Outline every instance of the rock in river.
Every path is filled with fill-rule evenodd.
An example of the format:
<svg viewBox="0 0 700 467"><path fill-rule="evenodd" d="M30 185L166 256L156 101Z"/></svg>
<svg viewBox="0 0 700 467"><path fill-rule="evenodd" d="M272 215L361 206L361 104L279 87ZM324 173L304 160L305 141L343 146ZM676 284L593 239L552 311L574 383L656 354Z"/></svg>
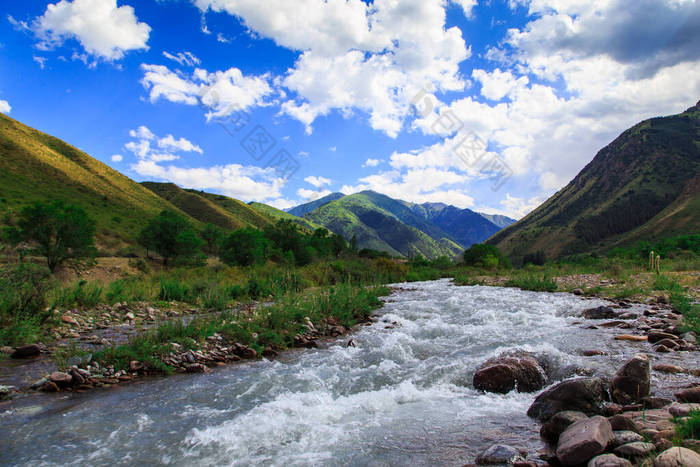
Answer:
<svg viewBox="0 0 700 467"><path fill-rule="evenodd" d="M531 354L521 353L517 355L497 357L482 364L477 370L473 378L473 388L489 392L506 393L514 389L520 392L531 392L541 389L546 381L546 374L538 362Z"/></svg>
<svg viewBox="0 0 700 467"><path fill-rule="evenodd" d="M601 416L595 416L590 418L576 422L567 428L560 437L556 452L557 457L562 464L566 466L573 466L581 464L596 456L606 451L607 445L615 439L610 424L606 418Z"/></svg>
<svg viewBox="0 0 700 467"><path fill-rule="evenodd" d="M584 377L565 380L551 387L538 395L528 410L527 415L545 422L558 412L566 410L579 411L589 415L602 413L602 402L607 399L606 383L599 377Z"/></svg>
<svg viewBox="0 0 700 467"><path fill-rule="evenodd" d="M690 388L684 389L676 393L675 394L676 398L682 402L695 403L700 403L700 386L696 386Z"/></svg>
<svg viewBox="0 0 700 467"><path fill-rule="evenodd" d="M563 411L557 413L541 426L540 433L542 438L552 445L556 446L560 436L570 425L580 420L587 419L587 415L581 412L573 411Z"/></svg>
<svg viewBox="0 0 700 467"><path fill-rule="evenodd" d="M16 348L12 354L11 353L11 358L17 359L22 358L26 358L30 357L37 356L41 353L40 347L36 344L31 344Z"/></svg>
<svg viewBox="0 0 700 467"><path fill-rule="evenodd" d="M589 309L582 311L582 316L587 319L611 319L615 317L616 313L611 307L605 306L601 306Z"/></svg>
<svg viewBox="0 0 700 467"><path fill-rule="evenodd" d="M518 450L510 446L504 445L493 445L478 455L475 462L479 465L489 465L512 464L517 460L521 460L521 456Z"/></svg>
<svg viewBox="0 0 700 467"><path fill-rule="evenodd" d="M648 355L643 354L637 354L622 367L615 375L612 380L611 389L613 400L621 404L631 404L640 401L650 393L650 367Z"/></svg>

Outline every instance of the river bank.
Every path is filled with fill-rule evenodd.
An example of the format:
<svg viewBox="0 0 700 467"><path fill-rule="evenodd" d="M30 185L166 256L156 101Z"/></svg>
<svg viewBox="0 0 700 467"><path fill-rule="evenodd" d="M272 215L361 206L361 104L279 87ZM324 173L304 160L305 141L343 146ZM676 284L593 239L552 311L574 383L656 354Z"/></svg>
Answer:
<svg viewBox="0 0 700 467"><path fill-rule="evenodd" d="M456 287L444 281L405 284L405 289L387 298L376 323L360 328L352 337L356 347L347 347L348 338L332 340L319 348L284 352L274 360L264 359L216 368L207 373L148 379L87 394L57 393L48 396L52 402L39 402L3 412L3 420L11 428L13 447L8 458L21 465L41 458L45 462L109 462L127 457L132 462L207 464L326 464L369 463L429 465L461 465L473 462L479 453L496 443L513 445L533 455L546 447L539 435L539 423L526 415L536 393L491 394L473 389L472 381L477 368L489 359L514 350L527 351L545 362L548 385L575 375L610 376L639 351L651 353L654 366L665 364L691 369L698 358L687 351L656 353L648 341L616 341L616 335L642 333L636 329L599 326L612 320L590 320L579 317L584 310L610 304L616 312L637 313L640 320L650 305L631 305L628 309L604 300L560 293L550 294L491 287ZM663 373L651 370L652 385L661 397L699 379L689 373ZM37 452L24 452L28 442L37 442ZM666 314L667 307L655 304L658 314ZM604 347L606 355L588 351ZM58 426L71 427L70 432L61 432Z"/></svg>

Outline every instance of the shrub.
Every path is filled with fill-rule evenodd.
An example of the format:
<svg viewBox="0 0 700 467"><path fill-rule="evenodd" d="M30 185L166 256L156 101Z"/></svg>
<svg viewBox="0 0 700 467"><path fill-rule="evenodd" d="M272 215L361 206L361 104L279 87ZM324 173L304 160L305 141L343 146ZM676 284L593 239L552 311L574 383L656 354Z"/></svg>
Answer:
<svg viewBox="0 0 700 467"><path fill-rule="evenodd" d="M50 316L52 311L46 307L46 296L50 286L50 275L47 269L33 265L21 263L17 266L0 268L0 345L16 345L36 341L39 337L41 326Z"/></svg>
<svg viewBox="0 0 700 467"><path fill-rule="evenodd" d="M139 243L147 249L156 251L163 259L163 263L166 267L170 259L175 258L195 258L199 252L199 248L201 241L187 219L175 212L164 210L156 218L151 220L141 232L138 239Z"/></svg>
<svg viewBox="0 0 700 467"><path fill-rule="evenodd" d="M269 256L269 243L262 231L252 228L243 228L232 232L224 241L221 248L220 257L225 264L230 265L248 266L265 262Z"/></svg>
<svg viewBox="0 0 700 467"><path fill-rule="evenodd" d="M500 251L493 245L479 244L474 244L464 252L463 256L465 265L494 269L498 267L511 267L510 261L502 255Z"/></svg>
<svg viewBox="0 0 700 467"><path fill-rule="evenodd" d="M101 285L97 283L90 283L84 280L81 280L71 286L58 288L54 290L52 304L53 307L58 307L67 308L75 306L82 307L89 307L97 305L101 302L103 289Z"/></svg>
<svg viewBox="0 0 700 467"><path fill-rule="evenodd" d="M158 299L165 301L173 301L188 302L190 291L188 285L175 278L162 277L160 281L160 288L158 296Z"/></svg>

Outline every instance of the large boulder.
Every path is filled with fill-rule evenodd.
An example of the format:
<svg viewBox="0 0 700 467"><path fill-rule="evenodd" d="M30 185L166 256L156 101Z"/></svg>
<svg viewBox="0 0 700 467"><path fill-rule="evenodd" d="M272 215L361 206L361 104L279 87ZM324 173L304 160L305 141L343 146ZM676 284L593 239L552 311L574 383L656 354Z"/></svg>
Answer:
<svg viewBox="0 0 700 467"><path fill-rule="evenodd" d="M633 467L629 460L618 457L613 454L603 454L593 458L588 462L587 467Z"/></svg>
<svg viewBox="0 0 700 467"><path fill-rule="evenodd" d="M613 400L621 404L630 404L640 402L650 394L650 367L648 355L642 354L637 354L624 365L615 375L612 380L611 387L611 391Z"/></svg>
<svg viewBox="0 0 700 467"><path fill-rule="evenodd" d="M511 464L518 460L522 460L520 452L511 446L505 445L492 445L478 455L475 461L477 465L488 465Z"/></svg>
<svg viewBox="0 0 700 467"><path fill-rule="evenodd" d="M657 456L654 461L653 467L700 467L700 454L697 453L689 449L681 447L675 447L668 449Z"/></svg>
<svg viewBox="0 0 700 467"><path fill-rule="evenodd" d="M642 441L638 441L625 444L615 448L614 453L622 457L634 459L638 459L646 456L650 454L656 450L655 445L651 443L647 443Z"/></svg>
<svg viewBox="0 0 700 467"><path fill-rule="evenodd" d="M570 425L580 420L587 419L587 415L581 412L573 411L563 411L557 413L542 425L540 432L541 437L551 445L556 446L560 436Z"/></svg>
<svg viewBox="0 0 700 467"><path fill-rule="evenodd" d="M519 392L531 392L541 389L546 384L546 375L539 363L532 355L524 353L510 356L503 356L488 360L479 367L473 377L473 384L474 388L488 392L505 393L515 389Z"/></svg>
<svg viewBox="0 0 700 467"><path fill-rule="evenodd" d="M617 414L608 418L614 431L631 431L637 433L641 432L639 426L629 417L623 414Z"/></svg>
<svg viewBox="0 0 700 467"><path fill-rule="evenodd" d="M606 306L600 306L598 307L589 309L582 311L582 316L587 319L596 319L594 320L603 319L611 319L616 317L616 313L613 308Z"/></svg>
<svg viewBox="0 0 700 467"><path fill-rule="evenodd" d="M690 388L684 389L674 394L679 401L689 403L700 403L700 386L696 386Z"/></svg>
<svg viewBox="0 0 700 467"><path fill-rule="evenodd" d="M583 377L565 380L547 389L538 395L528 410L527 415L545 422L558 412L569 410L582 412L588 415L601 414L603 409L603 403L607 398L606 383L599 377Z"/></svg>
<svg viewBox="0 0 700 467"><path fill-rule="evenodd" d="M595 416L590 418L576 422L571 425L561 434L556 451L557 459L565 466L574 466L579 465L600 454L604 453L607 447L614 439L614 437L611 426L607 419L601 416Z"/></svg>
<svg viewBox="0 0 700 467"><path fill-rule="evenodd" d="M614 441L611 443L611 447L615 447L620 446L626 444L637 442L644 441L644 437L641 435L633 431L623 430L615 430L613 426Z"/></svg>

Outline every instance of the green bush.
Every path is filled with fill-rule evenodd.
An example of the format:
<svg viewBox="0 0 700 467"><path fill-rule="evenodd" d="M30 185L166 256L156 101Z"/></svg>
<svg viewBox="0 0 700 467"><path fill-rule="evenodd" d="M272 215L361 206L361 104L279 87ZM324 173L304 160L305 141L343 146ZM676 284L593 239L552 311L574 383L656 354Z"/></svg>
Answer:
<svg viewBox="0 0 700 467"><path fill-rule="evenodd" d="M545 275L541 276L532 275L518 276L514 277L507 281L506 286L509 287L517 287L524 290L543 292L555 292L558 288L557 283Z"/></svg>
<svg viewBox="0 0 700 467"><path fill-rule="evenodd" d="M48 269L29 264L21 263L16 266L7 266L0 269L0 345L17 345L38 340L42 324L50 317L52 310L46 306L46 298L50 285L50 275Z"/></svg>
<svg viewBox="0 0 700 467"><path fill-rule="evenodd" d="M162 277L160 280L160 289L158 295L158 300L169 301L173 301L188 302L190 299L190 289L187 284L175 278L169 277Z"/></svg>
<svg viewBox="0 0 700 467"><path fill-rule="evenodd" d="M77 307L91 307L102 303L103 288L99 283L89 282L81 280L71 286L61 287L54 289L52 300L52 306L64 308Z"/></svg>
<svg viewBox="0 0 700 467"><path fill-rule="evenodd" d="M171 259L178 258L185 261L197 258L202 241L186 218L172 211L164 210L156 218L151 220L141 232L138 239L139 243L147 249L157 252L163 258L163 263L166 267Z"/></svg>
<svg viewBox="0 0 700 467"><path fill-rule="evenodd" d="M262 231L252 228L243 228L235 231L226 238L221 246L220 257L224 263L230 265L247 266L264 263L269 256L269 243Z"/></svg>
<svg viewBox="0 0 700 467"><path fill-rule="evenodd" d="M678 423L676 427L676 437L681 440L688 439L699 439L700 435L700 410L692 410L688 417L678 420Z"/></svg>
<svg viewBox="0 0 700 467"><path fill-rule="evenodd" d="M508 268L512 267L510 261L502 255L500 251L493 245L479 244L474 244L464 252L463 256L465 265L491 269L502 267Z"/></svg>

